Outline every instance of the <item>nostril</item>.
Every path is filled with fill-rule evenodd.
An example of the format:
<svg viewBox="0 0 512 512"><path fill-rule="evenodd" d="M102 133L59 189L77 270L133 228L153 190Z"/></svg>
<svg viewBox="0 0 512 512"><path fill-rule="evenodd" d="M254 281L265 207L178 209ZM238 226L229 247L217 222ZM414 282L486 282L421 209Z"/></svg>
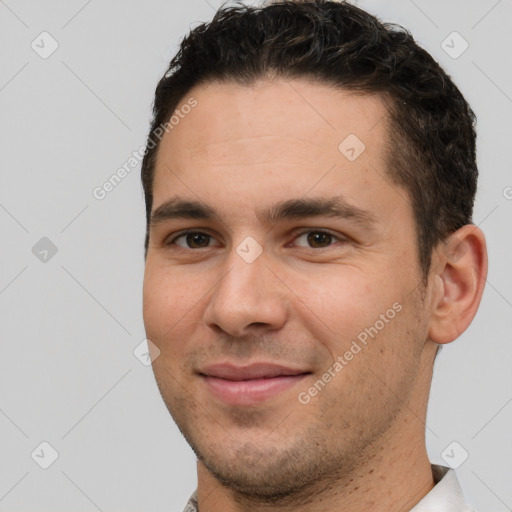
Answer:
<svg viewBox="0 0 512 512"><path fill-rule="evenodd" d="M268 326L268 324L263 322L254 322L249 325L249 327L264 327Z"/></svg>

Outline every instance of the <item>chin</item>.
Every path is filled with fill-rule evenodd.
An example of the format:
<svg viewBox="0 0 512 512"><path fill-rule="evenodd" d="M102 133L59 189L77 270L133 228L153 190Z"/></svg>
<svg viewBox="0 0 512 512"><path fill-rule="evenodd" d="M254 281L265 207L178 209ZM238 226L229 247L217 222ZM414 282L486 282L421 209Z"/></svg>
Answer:
<svg viewBox="0 0 512 512"><path fill-rule="evenodd" d="M236 447L234 442L214 445L209 443L203 438L197 443L185 436L199 460L213 477L222 485L246 500L257 503L280 504L305 503L311 499L313 489L324 488L330 484L334 476L339 470L339 459L334 466L333 461L313 444L309 445L303 440L290 443L286 447L282 442L278 445L256 446L251 440Z"/></svg>
<svg viewBox="0 0 512 512"><path fill-rule="evenodd" d="M273 503L281 502L287 498L295 496L308 487L312 483L310 478L304 478L304 473L297 466L291 468L289 463L277 454L273 455L270 449L264 456L260 455L257 450L247 447L238 450L232 459L221 459L214 456L199 459L218 482L246 498Z"/></svg>

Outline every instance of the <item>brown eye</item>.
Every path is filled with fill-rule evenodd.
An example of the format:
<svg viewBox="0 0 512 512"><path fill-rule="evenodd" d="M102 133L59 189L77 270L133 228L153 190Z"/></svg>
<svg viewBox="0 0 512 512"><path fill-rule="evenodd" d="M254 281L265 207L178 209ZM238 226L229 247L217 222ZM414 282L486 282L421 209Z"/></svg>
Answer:
<svg viewBox="0 0 512 512"><path fill-rule="evenodd" d="M333 237L329 233L321 232L310 232L307 237L308 243L313 247L324 247L330 245Z"/></svg>
<svg viewBox="0 0 512 512"><path fill-rule="evenodd" d="M188 232L176 237L169 243L170 245L174 244L180 247L187 249L193 249L204 248L209 247L212 237L212 236L206 233L198 232ZM182 240L181 243L177 241Z"/></svg>
<svg viewBox="0 0 512 512"><path fill-rule="evenodd" d="M300 242L296 245L303 247L319 249L328 247L338 238L328 232L316 230L314 231L308 231L301 234L295 239L295 242Z"/></svg>
<svg viewBox="0 0 512 512"><path fill-rule="evenodd" d="M186 235L186 240L190 247L208 247L211 236L203 233L190 233Z"/></svg>

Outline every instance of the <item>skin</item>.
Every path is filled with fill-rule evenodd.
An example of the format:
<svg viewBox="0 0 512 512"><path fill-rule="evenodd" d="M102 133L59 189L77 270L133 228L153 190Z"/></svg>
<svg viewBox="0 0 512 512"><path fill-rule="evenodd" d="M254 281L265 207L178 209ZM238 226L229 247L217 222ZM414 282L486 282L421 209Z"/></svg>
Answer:
<svg viewBox="0 0 512 512"><path fill-rule="evenodd" d="M202 202L217 211L214 219L166 219L151 226L144 281L144 320L147 336L160 351L152 365L162 397L177 424L198 457L198 491L200 512L266 510L335 511L406 511L420 501L434 486L425 444L425 415L437 344L451 342L469 325L479 305L487 269L485 238L473 224L463 227L435 249L428 281L423 287L416 245L416 229L408 194L388 177L385 150L388 134L385 106L378 96L359 96L316 83L300 80L262 80L250 86L212 83L192 89L187 97L195 97L198 105L161 140L155 172L153 212L174 196ZM206 364L228 361L242 366L255 361L269 361L311 372L292 387L256 405L230 405L213 396L197 372ZM326 198L341 195L348 203L368 212L373 221L370 225L351 218L311 217L267 222L261 212L284 200ZM397 303L402 308L306 405L298 400L350 347L353 340ZM337 147L351 133L365 143L365 150L352 162ZM249 264L236 250L249 235L262 247L262 253ZM181 236L187 228L205 234L201 238ZM334 235L312 237L319 228Z"/></svg>

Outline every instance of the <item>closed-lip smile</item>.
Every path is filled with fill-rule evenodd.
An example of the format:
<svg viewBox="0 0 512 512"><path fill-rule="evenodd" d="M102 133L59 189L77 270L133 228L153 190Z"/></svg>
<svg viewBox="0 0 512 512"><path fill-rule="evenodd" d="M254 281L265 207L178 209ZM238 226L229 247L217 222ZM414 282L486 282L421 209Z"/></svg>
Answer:
<svg viewBox="0 0 512 512"><path fill-rule="evenodd" d="M306 370L273 363L261 362L241 366L226 362L208 365L197 372L205 382L210 393L222 401L230 405L237 405L242 406L255 405L267 400L289 389L311 372Z"/></svg>

